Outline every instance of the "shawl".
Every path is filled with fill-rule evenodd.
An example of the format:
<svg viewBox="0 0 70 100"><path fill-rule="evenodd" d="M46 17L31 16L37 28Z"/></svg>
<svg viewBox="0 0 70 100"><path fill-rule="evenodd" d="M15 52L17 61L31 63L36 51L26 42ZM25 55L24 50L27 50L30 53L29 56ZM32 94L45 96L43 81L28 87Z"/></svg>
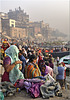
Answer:
<svg viewBox="0 0 70 100"><path fill-rule="evenodd" d="M9 79L14 85L15 83L18 79L24 79L24 77L22 73L19 69L19 68L21 64L17 64L9 73ZM17 47L18 46L12 45L5 51L5 52L7 56L9 56L11 60L11 64L15 63L14 62L19 60L18 55L19 51Z"/></svg>
<svg viewBox="0 0 70 100"><path fill-rule="evenodd" d="M29 79L39 76L41 76L41 73L39 69L37 64L34 65L33 63L29 63L25 68L25 78L29 78L27 79L31 78Z"/></svg>

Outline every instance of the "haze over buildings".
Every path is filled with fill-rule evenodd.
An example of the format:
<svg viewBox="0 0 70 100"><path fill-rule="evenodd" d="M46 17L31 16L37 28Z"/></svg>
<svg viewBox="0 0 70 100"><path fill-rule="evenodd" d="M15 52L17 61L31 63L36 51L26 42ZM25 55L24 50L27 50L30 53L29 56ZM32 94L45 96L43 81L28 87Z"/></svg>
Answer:
<svg viewBox="0 0 70 100"><path fill-rule="evenodd" d="M58 30L51 28L49 24L47 23L42 22L44 21L38 21L32 22L34 21L29 21L29 16L25 11L20 8L22 7L18 7L18 9L15 8L15 9L13 12L11 8L11 11L10 9L8 13L0 12L1 22L1 33L3 36L4 38L4 34L7 38L7 35L11 37L13 40L13 38L16 39L14 38L18 39L22 39L26 38L28 40L41 42L44 41L65 41L67 36L68 35L65 35L61 32Z"/></svg>
<svg viewBox="0 0 70 100"><path fill-rule="evenodd" d="M29 14L31 22L32 21L39 21L43 20L44 22L49 23L49 25L53 28L58 29L62 32L66 34L69 34L69 0L0 0L1 7L0 12L8 12L9 9L13 9L13 10L19 6L23 9Z"/></svg>

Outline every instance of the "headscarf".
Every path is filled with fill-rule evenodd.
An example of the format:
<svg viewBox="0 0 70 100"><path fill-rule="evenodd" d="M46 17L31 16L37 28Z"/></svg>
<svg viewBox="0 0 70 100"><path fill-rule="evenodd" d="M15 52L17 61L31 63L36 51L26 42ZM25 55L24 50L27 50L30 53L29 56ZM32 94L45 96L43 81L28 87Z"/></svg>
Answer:
<svg viewBox="0 0 70 100"><path fill-rule="evenodd" d="M42 60L43 60L41 56L39 56L38 63L38 67L41 59Z"/></svg>
<svg viewBox="0 0 70 100"><path fill-rule="evenodd" d="M37 56L35 55L30 55L29 62L33 62L34 59L37 59Z"/></svg>
<svg viewBox="0 0 70 100"><path fill-rule="evenodd" d="M15 84L15 82L19 79L24 79L24 77L22 73L19 69L19 68L21 64L17 64L9 73L9 78L12 83ZM7 56L9 56L11 60L11 64L15 63L14 62L19 60L18 55L19 51L17 47L18 46L12 45L5 51L5 52Z"/></svg>
<svg viewBox="0 0 70 100"><path fill-rule="evenodd" d="M8 43L8 41L6 39L2 42L4 43Z"/></svg>
<svg viewBox="0 0 70 100"><path fill-rule="evenodd" d="M4 52L7 48L11 47L10 46L7 40L4 40L2 46L0 47L4 49Z"/></svg>
<svg viewBox="0 0 70 100"><path fill-rule="evenodd" d="M64 66L65 66L65 63L63 62L60 63Z"/></svg>

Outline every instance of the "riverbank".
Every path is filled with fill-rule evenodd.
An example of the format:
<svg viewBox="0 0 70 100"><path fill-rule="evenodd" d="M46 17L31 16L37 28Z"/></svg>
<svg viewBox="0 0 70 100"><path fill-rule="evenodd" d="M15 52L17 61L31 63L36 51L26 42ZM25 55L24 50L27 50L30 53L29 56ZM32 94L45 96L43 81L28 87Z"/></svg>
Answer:
<svg viewBox="0 0 70 100"><path fill-rule="evenodd" d="M29 94L26 94L28 93L24 90L20 91L22 92L16 92L16 94L14 96L10 97L5 97L5 99L3 100L43 100L43 98L42 97L33 99ZM49 98L49 100L70 100L70 90L67 89L66 91L66 89L62 91L62 97L55 97L57 96ZM48 100L48 99L47 98L47 100Z"/></svg>

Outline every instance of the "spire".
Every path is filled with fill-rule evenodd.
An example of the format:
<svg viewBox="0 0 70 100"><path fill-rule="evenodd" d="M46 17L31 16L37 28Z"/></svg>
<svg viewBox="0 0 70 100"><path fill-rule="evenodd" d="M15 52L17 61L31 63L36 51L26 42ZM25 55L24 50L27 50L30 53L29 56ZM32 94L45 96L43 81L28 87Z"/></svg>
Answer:
<svg viewBox="0 0 70 100"><path fill-rule="evenodd" d="M21 7L19 5L19 11L21 11Z"/></svg>

